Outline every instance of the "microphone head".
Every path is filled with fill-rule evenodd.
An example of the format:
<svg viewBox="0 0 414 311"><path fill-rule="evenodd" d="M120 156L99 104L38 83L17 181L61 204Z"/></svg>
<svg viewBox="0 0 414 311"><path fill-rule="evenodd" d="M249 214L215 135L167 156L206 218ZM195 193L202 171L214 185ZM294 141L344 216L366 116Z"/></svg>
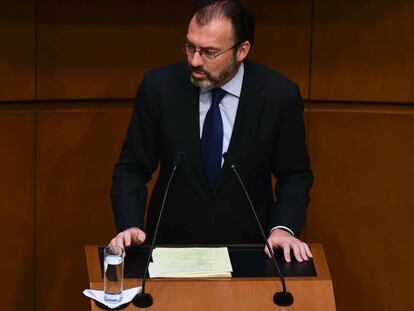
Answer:
<svg viewBox="0 0 414 311"><path fill-rule="evenodd" d="M289 292L283 291L281 292L276 292L273 297L273 300L276 305L281 306L288 306L292 305L294 300L293 295Z"/></svg>
<svg viewBox="0 0 414 311"><path fill-rule="evenodd" d="M231 167L235 166L233 159L230 153L228 151L226 152L225 152L222 156L225 162L226 163Z"/></svg>

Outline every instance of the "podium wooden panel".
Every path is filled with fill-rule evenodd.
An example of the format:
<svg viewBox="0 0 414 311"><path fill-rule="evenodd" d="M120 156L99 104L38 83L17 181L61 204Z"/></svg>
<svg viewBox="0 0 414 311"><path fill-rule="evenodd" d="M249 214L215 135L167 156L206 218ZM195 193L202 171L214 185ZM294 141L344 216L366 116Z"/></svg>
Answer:
<svg viewBox="0 0 414 311"><path fill-rule="evenodd" d="M242 311L246 310L302 310L313 311L336 310L332 283L323 249L320 244L311 244L317 277L303 277L286 278L287 289L293 294L295 300L293 305L289 307L280 307L275 305L272 300L273 294L281 289L280 282L274 278L237 278L223 279L219 278L207 279L149 279L145 290L153 295L154 303L148 310L156 311L161 310L179 311L194 310L238 310ZM103 289L103 282L98 255L97 246L86 246L85 248L90 286L91 289ZM141 281L136 279L125 279L124 288L140 286ZM91 310L96 311L101 310L91 300ZM125 310L140 310L131 304Z"/></svg>

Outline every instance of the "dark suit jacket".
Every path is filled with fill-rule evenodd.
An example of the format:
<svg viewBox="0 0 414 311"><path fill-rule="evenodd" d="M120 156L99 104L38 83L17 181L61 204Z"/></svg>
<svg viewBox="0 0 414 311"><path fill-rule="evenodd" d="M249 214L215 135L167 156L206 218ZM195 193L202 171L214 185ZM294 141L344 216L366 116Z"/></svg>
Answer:
<svg viewBox="0 0 414 311"><path fill-rule="evenodd" d="M160 162L160 170L147 213L147 243L151 240L168 178L172 170L174 158L179 151L185 151L186 160L177 170L169 192L156 243L253 243L262 242L260 233L242 189L230 168L224 164L216 191L210 191L204 174L200 148L199 109L199 89L191 84L186 64L182 62L147 73L139 88L131 120L119 160L114 169L111 196L115 220L119 231L135 226L143 228L146 199L146 184ZM232 156L239 172L247 187L261 222L266 230L278 225L287 226L299 236L304 222L312 179L305 141L302 100L297 86L281 75L253 62L245 61L245 70L238 110L228 151ZM277 177L276 198L274 203L271 181L271 174Z"/></svg>

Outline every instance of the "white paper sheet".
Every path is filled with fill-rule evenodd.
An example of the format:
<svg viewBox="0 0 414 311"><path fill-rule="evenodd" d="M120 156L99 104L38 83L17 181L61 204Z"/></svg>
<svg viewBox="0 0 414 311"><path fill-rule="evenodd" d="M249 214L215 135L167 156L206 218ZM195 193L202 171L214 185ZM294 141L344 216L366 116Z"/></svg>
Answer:
<svg viewBox="0 0 414 311"><path fill-rule="evenodd" d="M84 295L101 303L110 308L116 308L123 304L131 302L134 297L141 291L141 285L140 287L136 287L125 290L122 293L122 298L121 302L117 303L109 303L104 300L104 291L98 290L85 289L83 292Z"/></svg>

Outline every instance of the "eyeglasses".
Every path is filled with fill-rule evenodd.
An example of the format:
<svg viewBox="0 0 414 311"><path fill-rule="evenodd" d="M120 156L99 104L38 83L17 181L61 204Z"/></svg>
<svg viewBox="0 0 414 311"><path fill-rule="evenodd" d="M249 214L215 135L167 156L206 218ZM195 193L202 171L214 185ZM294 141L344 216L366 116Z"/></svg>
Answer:
<svg viewBox="0 0 414 311"><path fill-rule="evenodd" d="M199 53L200 57L204 59L205 60L213 60L217 57L233 49L238 45L239 45L239 42L238 42L229 48L219 52L208 49L197 49L195 46L188 42L184 42L182 45L182 51L187 55L192 57L197 52Z"/></svg>

